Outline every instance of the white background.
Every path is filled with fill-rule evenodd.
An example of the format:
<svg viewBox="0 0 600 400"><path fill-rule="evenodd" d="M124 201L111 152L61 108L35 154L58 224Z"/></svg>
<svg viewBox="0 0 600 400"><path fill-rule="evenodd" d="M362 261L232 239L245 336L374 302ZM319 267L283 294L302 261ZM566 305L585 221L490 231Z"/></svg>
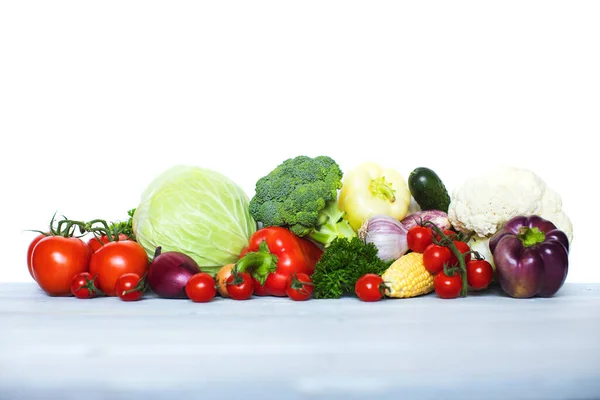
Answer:
<svg viewBox="0 0 600 400"><path fill-rule="evenodd" d="M593 254L596 244L599 160L597 144L592 144L600 130L600 2L570 1L429 2L231 1L118 1L21 1L0 3L0 162L2 215L0 281L30 281L25 262L26 247L34 235L26 229L44 229L55 210L73 219L125 219L127 210L136 206L143 188L160 172L180 162L216 169L240 184L251 197L255 181L289 156L326 154L336 159L344 171L368 160L395 168L406 176L418 165L436 170L450 189L481 168L501 164L531 168L563 196L564 207L575 225L568 282L600 282L599 264Z"/></svg>

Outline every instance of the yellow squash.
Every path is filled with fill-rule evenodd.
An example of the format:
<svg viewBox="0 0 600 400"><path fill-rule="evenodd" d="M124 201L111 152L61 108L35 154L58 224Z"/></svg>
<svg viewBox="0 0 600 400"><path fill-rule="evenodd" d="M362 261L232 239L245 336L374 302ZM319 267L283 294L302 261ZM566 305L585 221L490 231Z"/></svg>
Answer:
<svg viewBox="0 0 600 400"><path fill-rule="evenodd" d="M343 183L338 202L340 209L345 212L345 217L356 232L370 217L379 214L384 214L402 220L407 214L411 199L411 195L406 181L400 173L390 168L384 168L374 162L366 162L344 174Z"/></svg>

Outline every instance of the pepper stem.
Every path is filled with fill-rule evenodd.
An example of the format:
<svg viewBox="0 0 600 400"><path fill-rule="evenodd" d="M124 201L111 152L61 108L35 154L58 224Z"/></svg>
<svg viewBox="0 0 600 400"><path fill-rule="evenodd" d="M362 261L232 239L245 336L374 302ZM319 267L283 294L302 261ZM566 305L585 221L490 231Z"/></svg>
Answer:
<svg viewBox="0 0 600 400"><path fill-rule="evenodd" d="M248 252L236 262L235 267L236 272L248 272L262 285L264 284L269 274L276 271L277 267L278 258L269 251L267 243L263 240L259 246L258 251L254 252Z"/></svg>
<svg viewBox="0 0 600 400"><path fill-rule="evenodd" d="M531 228L524 226L519 229L517 237L521 240L524 247L530 247L540 243L544 242L546 237L544 232L540 231L538 227Z"/></svg>
<svg viewBox="0 0 600 400"><path fill-rule="evenodd" d="M396 201L395 195L395 191L392 187L391 182L386 181L384 176L370 180L369 190L374 197L378 197L388 201L392 203Z"/></svg>

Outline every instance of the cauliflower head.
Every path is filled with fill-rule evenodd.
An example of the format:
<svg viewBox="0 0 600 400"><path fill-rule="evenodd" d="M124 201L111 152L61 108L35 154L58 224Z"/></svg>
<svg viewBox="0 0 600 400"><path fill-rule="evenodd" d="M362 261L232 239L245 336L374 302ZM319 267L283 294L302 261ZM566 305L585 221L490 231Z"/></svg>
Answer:
<svg viewBox="0 0 600 400"><path fill-rule="evenodd" d="M538 215L553 222L572 241L573 234L571 221L562 209L562 201L560 195L548 187L542 179L530 170L512 167L502 167L469 179L453 190L452 197L448 212L449 220L455 228L466 233L474 233L480 237L489 237L502 227L510 218L520 215Z"/></svg>

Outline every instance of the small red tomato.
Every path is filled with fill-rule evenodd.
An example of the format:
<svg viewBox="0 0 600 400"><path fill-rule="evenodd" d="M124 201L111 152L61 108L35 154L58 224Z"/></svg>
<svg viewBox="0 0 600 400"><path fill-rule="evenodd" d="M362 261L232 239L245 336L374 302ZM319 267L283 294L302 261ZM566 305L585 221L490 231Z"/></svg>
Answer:
<svg viewBox="0 0 600 400"><path fill-rule="evenodd" d="M454 245L457 247L458 251L462 254L468 253L470 250L470 248L467 243L460 241L455 241L457 240L453 241ZM451 252L451 256L449 261L449 265L451 266L456 265L458 264L458 260L455 255ZM471 258L471 254L467 254L465 257L465 262L468 262Z"/></svg>
<svg viewBox="0 0 600 400"><path fill-rule="evenodd" d="M227 278L226 283L227 287L227 291L230 297L235 300L245 300L249 299L252 295L254 291L254 281L252 277L249 273L243 272L238 272L234 269L231 275Z"/></svg>
<svg viewBox="0 0 600 400"><path fill-rule="evenodd" d="M355 285L355 292L357 296L361 301L370 302L378 301L382 299L384 295L387 288L381 276L375 274L369 273L364 275L358 279Z"/></svg>
<svg viewBox="0 0 600 400"><path fill-rule="evenodd" d="M107 243L109 243L109 239L107 235L103 235L98 238L96 237L92 237L92 238L88 240L87 245L91 248L93 253L94 253ZM130 240L128 236L124 234L119 234L118 237L118 241Z"/></svg>
<svg viewBox="0 0 600 400"><path fill-rule="evenodd" d="M489 262L485 260L471 260L466 263L467 279L468 285L472 288L476 290L481 290L487 288L493 279L494 275L493 268Z"/></svg>
<svg viewBox="0 0 600 400"><path fill-rule="evenodd" d="M441 270L434 278L434 289L437 295L441 298L446 299L450 299L458 297L460 295L462 288L462 279L459 273L455 273L451 276L447 275Z"/></svg>
<svg viewBox="0 0 600 400"><path fill-rule="evenodd" d="M121 300L126 301L135 301L139 300L143 296L145 289L145 279L140 279L139 275L134 273L127 273L120 276L117 280L115 284L115 290L116 294Z"/></svg>
<svg viewBox="0 0 600 400"><path fill-rule="evenodd" d="M310 298L313 292L313 284L311 278L305 273L297 273L289 276L286 283L286 295L291 299L297 301L302 301L306 300Z"/></svg>
<svg viewBox="0 0 600 400"><path fill-rule="evenodd" d="M91 274L87 272L82 272L73 277L71 284L71 291L74 296L80 299L87 299L95 297L103 293L96 287L95 282L95 278Z"/></svg>
<svg viewBox="0 0 600 400"><path fill-rule="evenodd" d="M446 247L440 245L432 244L425 249L423 256L423 261L424 265L428 272L434 275L443 270L444 264L449 264L452 255L450 250Z"/></svg>
<svg viewBox="0 0 600 400"><path fill-rule="evenodd" d="M445 235L453 241L456 236L456 232L450 229L443 229L442 231L444 234ZM442 237L438 234L435 235L437 241L441 241Z"/></svg>
<svg viewBox="0 0 600 400"><path fill-rule="evenodd" d="M185 289L187 295L193 302L208 302L215 297L217 291L214 278L209 274L203 272L192 275L186 284Z"/></svg>
<svg viewBox="0 0 600 400"><path fill-rule="evenodd" d="M422 226L416 225L408 231L407 236L407 240L408 246L413 252L423 253L428 246L432 244L433 238L433 232L431 228Z"/></svg>

